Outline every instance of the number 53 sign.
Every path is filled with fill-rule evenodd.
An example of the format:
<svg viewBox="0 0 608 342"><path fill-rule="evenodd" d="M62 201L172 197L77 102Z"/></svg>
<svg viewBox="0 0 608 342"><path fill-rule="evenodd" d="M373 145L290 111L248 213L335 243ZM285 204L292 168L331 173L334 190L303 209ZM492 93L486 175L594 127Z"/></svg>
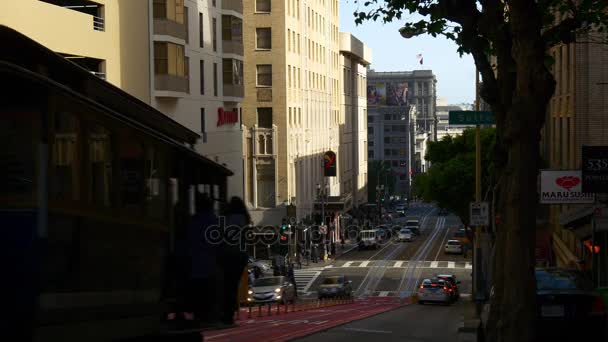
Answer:
<svg viewBox="0 0 608 342"><path fill-rule="evenodd" d="M608 193L608 146L582 146L582 191L586 193Z"/></svg>

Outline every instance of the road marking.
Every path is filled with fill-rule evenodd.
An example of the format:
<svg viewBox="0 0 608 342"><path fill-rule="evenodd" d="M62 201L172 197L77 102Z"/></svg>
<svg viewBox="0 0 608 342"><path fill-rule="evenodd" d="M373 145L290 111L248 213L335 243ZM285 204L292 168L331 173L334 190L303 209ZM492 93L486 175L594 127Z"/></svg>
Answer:
<svg viewBox="0 0 608 342"><path fill-rule="evenodd" d="M449 261L448 264L448 268L455 268L455 262Z"/></svg>
<svg viewBox="0 0 608 342"><path fill-rule="evenodd" d="M335 266L331 265L328 265L323 268L326 269L332 268Z"/></svg>
<svg viewBox="0 0 608 342"><path fill-rule="evenodd" d="M348 261L341 266L343 267L351 267L351 266L353 263L353 261Z"/></svg>
<svg viewBox="0 0 608 342"><path fill-rule="evenodd" d="M430 265L430 268L438 268L438 261L432 261Z"/></svg>
<svg viewBox="0 0 608 342"><path fill-rule="evenodd" d="M465 267L465 269L472 269L472 264L468 262L466 262Z"/></svg>
<svg viewBox="0 0 608 342"><path fill-rule="evenodd" d="M403 261L399 261L395 262L395 263L393 267L398 268L402 266L403 265Z"/></svg>
<svg viewBox="0 0 608 342"><path fill-rule="evenodd" d="M364 261L357 267L367 267L367 265L371 262L369 261Z"/></svg>
<svg viewBox="0 0 608 342"><path fill-rule="evenodd" d="M387 297L389 293L389 291L381 291L379 294L380 297Z"/></svg>
<svg viewBox="0 0 608 342"><path fill-rule="evenodd" d="M344 330L358 332L376 333L387 334L392 334L392 331L376 330L369 329L351 328L344 328Z"/></svg>

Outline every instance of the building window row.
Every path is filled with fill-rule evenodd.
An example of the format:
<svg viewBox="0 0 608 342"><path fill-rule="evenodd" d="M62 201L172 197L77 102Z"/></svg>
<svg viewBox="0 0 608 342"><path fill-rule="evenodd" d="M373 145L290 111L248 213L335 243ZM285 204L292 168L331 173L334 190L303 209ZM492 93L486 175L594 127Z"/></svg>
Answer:
<svg viewBox="0 0 608 342"><path fill-rule="evenodd" d="M302 113L301 108L295 107L289 107L288 111L289 119L289 126L294 127L301 127L302 125Z"/></svg>
<svg viewBox="0 0 608 342"><path fill-rule="evenodd" d="M153 17L156 19L164 19L173 21L184 25L184 0L153 0Z"/></svg>
<svg viewBox="0 0 608 342"><path fill-rule="evenodd" d="M271 36L272 36L271 32L271 28L267 27L268 28L256 28L256 49L263 50L270 50L272 47Z"/></svg>
<svg viewBox="0 0 608 342"><path fill-rule="evenodd" d="M271 0L256 0L255 7L255 12L258 13L270 13L271 11Z"/></svg>
<svg viewBox="0 0 608 342"><path fill-rule="evenodd" d="M156 75L169 75L187 77L188 75L188 67L186 60L184 49L184 46L166 42L154 42L154 69Z"/></svg>
<svg viewBox="0 0 608 342"><path fill-rule="evenodd" d="M299 19L300 17L300 0L287 0L287 14L292 17L295 18Z"/></svg>
<svg viewBox="0 0 608 342"><path fill-rule="evenodd" d="M256 66L257 78L256 86L260 87L271 87L272 85L272 65L268 64L260 64Z"/></svg>

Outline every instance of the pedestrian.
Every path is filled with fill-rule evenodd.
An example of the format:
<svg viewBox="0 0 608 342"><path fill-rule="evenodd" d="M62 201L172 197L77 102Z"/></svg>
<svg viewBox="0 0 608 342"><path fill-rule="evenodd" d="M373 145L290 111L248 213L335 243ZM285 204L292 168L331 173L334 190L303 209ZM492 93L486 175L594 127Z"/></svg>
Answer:
<svg viewBox="0 0 608 342"><path fill-rule="evenodd" d="M317 249L317 244L315 244L312 246L311 253L311 258L313 263L317 263L318 262Z"/></svg>
<svg viewBox="0 0 608 342"><path fill-rule="evenodd" d="M237 197L232 197L226 211L226 225L224 229L224 238L221 245L222 246L220 264L223 275L223 289L225 292L223 296L221 322L230 325L234 324L234 314L237 308L239 283L241 277L247 264L248 256L241 248L241 236L251 222L250 216L243 201Z"/></svg>
<svg viewBox="0 0 608 342"><path fill-rule="evenodd" d="M299 269L302 269L302 253L301 251L297 253L296 257L296 261L298 265Z"/></svg>
<svg viewBox="0 0 608 342"><path fill-rule="evenodd" d="M213 211L213 203L207 194L196 194L196 214L192 219L188 228L188 237L189 251L191 258L191 269L188 290L190 312L193 312L196 320L203 324L218 325L221 314L218 301L219 285L220 280L218 263L219 245L217 241L212 241L207 237L214 236L221 236L217 217Z"/></svg>
<svg viewBox="0 0 608 342"><path fill-rule="evenodd" d="M294 265L292 264L290 264L288 269L287 276L290 281L293 285L295 290L294 292L295 294L296 299L297 297L297 286L295 278Z"/></svg>

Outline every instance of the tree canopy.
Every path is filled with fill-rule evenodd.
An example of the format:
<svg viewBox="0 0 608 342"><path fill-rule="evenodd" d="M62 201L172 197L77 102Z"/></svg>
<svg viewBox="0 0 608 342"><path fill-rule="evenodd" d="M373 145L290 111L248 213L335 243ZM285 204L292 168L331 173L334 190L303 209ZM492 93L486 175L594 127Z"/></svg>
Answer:
<svg viewBox="0 0 608 342"><path fill-rule="evenodd" d="M417 175L413 182L413 188L416 196L430 202L436 202L441 208L445 208L457 214L463 222L469 223L468 210L469 202L474 201L475 147L475 131L467 128L462 135L445 137L441 140L436 142L430 142L425 158L431 163L431 168L425 173ZM482 193L492 186L492 177L494 177L493 156L496 136L493 128L481 129L482 155Z"/></svg>

